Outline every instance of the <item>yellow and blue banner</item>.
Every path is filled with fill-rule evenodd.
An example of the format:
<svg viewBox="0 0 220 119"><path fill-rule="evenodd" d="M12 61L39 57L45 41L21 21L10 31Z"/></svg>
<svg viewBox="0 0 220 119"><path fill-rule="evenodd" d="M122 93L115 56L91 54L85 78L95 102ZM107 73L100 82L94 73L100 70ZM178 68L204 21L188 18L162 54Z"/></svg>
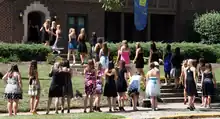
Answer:
<svg viewBox="0 0 220 119"><path fill-rule="evenodd" d="M147 20L148 4L148 0L134 0L134 22L136 23L134 23L137 30L142 31L140 30L144 30L147 24Z"/></svg>

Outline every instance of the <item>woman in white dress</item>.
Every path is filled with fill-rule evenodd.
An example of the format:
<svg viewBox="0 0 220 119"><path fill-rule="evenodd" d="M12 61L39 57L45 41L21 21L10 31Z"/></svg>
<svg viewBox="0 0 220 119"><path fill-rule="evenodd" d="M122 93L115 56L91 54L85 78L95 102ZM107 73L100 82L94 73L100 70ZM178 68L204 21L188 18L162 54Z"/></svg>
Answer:
<svg viewBox="0 0 220 119"><path fill-rule="evenodd" d="M154 66L156 65L155 64L153 61L150 65L150 69L147 74L146 77L146 93L147 97L150 97L151 104L152 106L152 110L155 111L158 109L157 106L157 98L160 94L160 73L158 68Z"/></svg>

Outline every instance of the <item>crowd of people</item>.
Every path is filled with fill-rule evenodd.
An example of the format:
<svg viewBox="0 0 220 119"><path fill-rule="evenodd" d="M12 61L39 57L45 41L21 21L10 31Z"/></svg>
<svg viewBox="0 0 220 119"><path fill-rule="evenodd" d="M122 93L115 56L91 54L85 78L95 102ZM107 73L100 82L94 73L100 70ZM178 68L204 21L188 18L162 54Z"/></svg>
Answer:
<svg viewBox="0 0 220 119"><path fill-rule="evenodd" d="M154 42L151 44L149 60L149 69L145 75L143 70L145 62L144 59L144 51L140 43L136 43L136 50L135 57L133 61L135 65L135 72L134 74L132 63L130 59L130 49L126 40L123 40L118 49L117 61L114 61L112 53L108 47L108 43L103 41L103 39L97 37L95 33L92 33L91 44L90 58L84 70L84 75L85 81L84 85L85 89L84 106L84 112L87 113L87 103L89 99L89 112L93 112L96 111L101 112L100 103L102 95L107 97L109 109L109 112L116 111L125 111L124 104L128 97L127 96L131 97L134 111L138 111L137 107L139 98L140 86L140 82L144 81L146 97L150 99L152 110L158 110L158 105L157 100L160 95L160 89L161 85L160 78L160 62L161 54ZM173 54L171 50L171 45L168 44L165 52L162 58L164 62L164 69L166 80L164 85L169 85L172 77L175 81L175 88L184 87L184 104L187 104L187 95L188 97L188 109L193 110L195 109L194 103L195 97L197 94L197 84L198 82L202 84L202 90L203 94L202 99L202 106L206 106L210 107L211 100L211 96L214 95L214 89L216 86L215 76L211 64L205 62L203 58L199 59L199 64L197 69L197 62L192 59L184 59L180 52L180 48L176 48ZM72 69L69 61L71 53L73 53L73 62L75 65L75 56L74 54L77 49L80 54L81 62L82 66L84 64L87 53L85 29L82 29L77 39L74 27L69 30L68 59L62 62L57 62L53 65L49 74L52 79L49 89L47 110L46 114L49 114L52 99L55 98L55 112L58 113L59 105L59 99L61 99L61 113L64 113L64 109L65 99L67 99L67 113L70 113L71 98L73 98L72 77ZM5 74L3 78L6 84L5 93L5 98L9 100L7 104L9 115L17 115L18 102L22 97L22 82L20 73L17 65L12 65L10 70ZM40 98L40 94L41 90L40 81L38 78L37 61L33 60L30 64L29 71L29 88L28 93L30 96L30 112L37 115L37 109ZM46 21L41 30L45 33L44 37L45 41L45 45L49 45L48 34L51 34L53 39L53 46L55 47L60 37L61 29L59 25L56 26L54 21L52 24L51 31L49 27L49 21ZM118 109L116 103L117 99L119 108Z"/></svg>

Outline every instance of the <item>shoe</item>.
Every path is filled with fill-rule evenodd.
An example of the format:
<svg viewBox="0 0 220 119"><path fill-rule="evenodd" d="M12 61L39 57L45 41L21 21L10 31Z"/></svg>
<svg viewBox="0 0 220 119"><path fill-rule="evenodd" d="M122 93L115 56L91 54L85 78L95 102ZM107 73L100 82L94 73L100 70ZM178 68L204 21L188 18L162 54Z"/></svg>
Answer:
<svg viewBox="0 0 220 119"><path fill-rule="evenodd" d="M34 115L38 115L39 114L35 111L31 113Z"/></svg>
<svg viewBox="0 0 220 119"><path fill-rule="evenodd" d="M184 105L186 105L187 101L188 100L184 100Z"/></svg>
<svg viewBox="0 0 220 119"><path fill-rule="evenodd" d="M55 113L55 114L59 114L57 110Z"/></svg>
<svg viewBox="0 0 220 119"><path fill-rule="evenodd" d="M95 105L93 108L94 111L97 111L97 107Z"/></svg>
<svg viewBox="0 0 220 119"><path fill-rule="evenodd" d="M137 102L137 107L139 107L139 102Z"/></svg>
<svg viewBox="0 0 220 119"><path fill-rule="evenodd" d="M84 109L84 113L87 113L86 109L85 111Z"/></svg>
<svg viewBox="0 0 220 119"><path fill-rule="evenodd" d="M115 108L116 109L112 109L115 111L119 111L119 109Z"/></svg>
<svg viewBox="0 0 220 119"><path fill-rule="evenodd" d="M50 114L48 113L50 112L46 112L46 115Z"/></svg>
<svg viewBox="0 0 220 119"><path fill-rule="evenodd" d="M67 113L70 113L70 109L69 110L68 108Z"/></svg>
<svg viewBox="0 0 220 119"><path fill-rule="evenodd" d="M109 108L109 112L112 112L111 108L110 110Z"/></svg>
<svg viewBox="0 0 220 119"><path fill-rule="evenodd" d="M96 111L101 112L102 112L102 111L99 106L98 108L97 106Z"/></svg>
<svg viewBox="0 0 220 119"><path fill-rule="evenodd" d="M63 110L62 108L61 113L64 113L64 109Z"/></svg>
<svg viewBox="0 0 220 119"><path fill-rule="evenodd" d="M88 111L91 113L95 111L93 110Z"/></svg>
<svg viewBox="0 0 220 119"><path fill-rule="evenodd" d="M122 106L120 111L125 111L124 106L123 108Z"/></svg>

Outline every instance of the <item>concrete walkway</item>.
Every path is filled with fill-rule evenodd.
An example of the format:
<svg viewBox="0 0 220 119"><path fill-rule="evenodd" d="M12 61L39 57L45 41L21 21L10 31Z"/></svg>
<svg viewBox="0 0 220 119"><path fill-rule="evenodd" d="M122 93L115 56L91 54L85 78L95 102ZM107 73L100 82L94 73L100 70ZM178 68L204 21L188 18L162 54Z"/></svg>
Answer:
<svg viewBox="0 0 220 119"><path fill-rule="evenodd" d="M133 112L131 107L125 107L126 111L127 112L115 112L111 114L117 115L121 115L131 119L146 119L159 118L165 116L186 115L187 117L188 115L192 115L197 114L195 115L202 114L220 114L220 104L216 104L218 103L213 104L213 108L211 109L201 108L199 103L196 106L196 110L194 111L190 111L185 108L188 106L181 104L183 103L170 103L168 104L159 104L159 110L157 111L153 111L149 108L145 108L139 107L139 111ZM72 109L71 112L72 114L77 113L79 113L83 112L83 109ZM22 113L24 112L21 112L17 114L20 115L31 115L31 113L26 113L28 112ZM108 113L108 108L102 108L103 112ZM44 115L45 113L45 111L44 111L37 112L41 115ZM7 114L0 114L0 118L3 116L7 116ZM53 111L51 111L50 114L55 114L55 112ZM66 114L66 111L65 112Z"/></svg>

